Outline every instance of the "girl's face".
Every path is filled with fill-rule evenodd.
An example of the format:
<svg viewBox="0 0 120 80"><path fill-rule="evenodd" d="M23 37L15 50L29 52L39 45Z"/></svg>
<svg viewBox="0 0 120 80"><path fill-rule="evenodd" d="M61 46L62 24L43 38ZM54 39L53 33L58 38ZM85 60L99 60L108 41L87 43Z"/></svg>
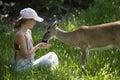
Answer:
<svg viewBox="0 0 120 80"><path fill-rule="evenodd" d="M36 23L36 21L32 19L31 19L27 21L27 24L28 28L31 28L29 29L33 28Z"/></svg>

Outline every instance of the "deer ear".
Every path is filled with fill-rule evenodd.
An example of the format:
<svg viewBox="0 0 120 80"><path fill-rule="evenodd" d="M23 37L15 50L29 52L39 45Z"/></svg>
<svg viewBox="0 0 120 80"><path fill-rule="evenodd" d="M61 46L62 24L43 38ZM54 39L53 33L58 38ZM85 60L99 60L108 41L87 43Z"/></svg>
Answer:
<svg viewBox="0 0 120 80"><path fill-rule="evenodd" d="M57 20L53 22L52 27L55 28L59 26L59 21Z"/></svg>
<svg viewBox="0 0 120 80"><path fill-rule="evenodd" d="M59 27L60 21L61 20L57 20L57 24L56 22L57 27Z"/></svg>

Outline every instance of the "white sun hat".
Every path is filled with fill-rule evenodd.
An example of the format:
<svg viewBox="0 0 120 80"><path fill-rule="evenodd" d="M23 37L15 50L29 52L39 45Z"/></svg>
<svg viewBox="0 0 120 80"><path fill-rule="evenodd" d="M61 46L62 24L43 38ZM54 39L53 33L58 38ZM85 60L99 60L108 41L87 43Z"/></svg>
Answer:
<svg viewBox="0 0 120 80"><path fill-rule="evenodd" d="M25 8L21 10L20 13L21 16L20 19L33 19L38 22L42 22L44 19L38 16L38 15L34 9L30 8Z"/></svg>

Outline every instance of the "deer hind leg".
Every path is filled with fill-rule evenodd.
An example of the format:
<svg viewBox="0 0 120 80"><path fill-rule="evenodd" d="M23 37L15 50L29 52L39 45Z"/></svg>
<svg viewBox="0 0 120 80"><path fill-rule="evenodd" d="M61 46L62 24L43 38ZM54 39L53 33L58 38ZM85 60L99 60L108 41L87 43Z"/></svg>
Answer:
<svg viewBox="0 0 120 80"><path fill-rule="evenodd" d="M82 59L81 57L82 61L83 62L81 62L83 67L84 66L85 66L87 62L89 56L89 52L88 48L83 48L82 50L81 48L82 55Z"/></svg>

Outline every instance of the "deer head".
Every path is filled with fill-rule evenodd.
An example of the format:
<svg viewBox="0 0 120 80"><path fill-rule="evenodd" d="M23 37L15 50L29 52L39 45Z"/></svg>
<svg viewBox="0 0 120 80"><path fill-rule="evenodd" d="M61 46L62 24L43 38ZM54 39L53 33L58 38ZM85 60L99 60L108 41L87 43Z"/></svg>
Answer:
<svg viewBox="0 0 120 80"><path fill-rule="evenodd" d="M59 23L58 21L54 21L52 25L48 27L47 28L45 33L42 39L42 43L43 42L47 43L53 36L54 38L54 36L56 33L56 28L58 27Z"/></svg>

